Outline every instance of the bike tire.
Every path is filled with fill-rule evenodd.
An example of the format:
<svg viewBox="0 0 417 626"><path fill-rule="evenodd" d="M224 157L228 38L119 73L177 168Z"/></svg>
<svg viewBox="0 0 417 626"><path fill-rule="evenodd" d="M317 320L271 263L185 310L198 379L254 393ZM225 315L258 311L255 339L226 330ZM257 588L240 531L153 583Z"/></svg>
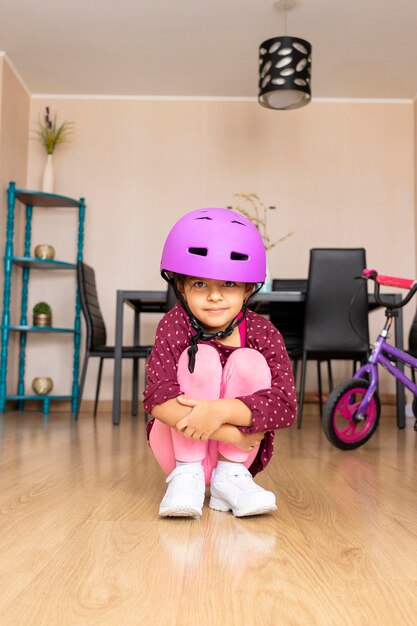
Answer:
<svg viewBox="0 0 417 626"><path fill-rule="evenodd" d="M322 428L328 440L336 447L343 450L353 450L365 444L378 428L381 407L379 395L375 392L369 404L367 414L364 422L355 423L353 419L355 412L355 405L358 406L369 387L369 381L362 379L350 379L333 389L324 407L322 421ZM361 396L358 402L357 395Z"/></svg>

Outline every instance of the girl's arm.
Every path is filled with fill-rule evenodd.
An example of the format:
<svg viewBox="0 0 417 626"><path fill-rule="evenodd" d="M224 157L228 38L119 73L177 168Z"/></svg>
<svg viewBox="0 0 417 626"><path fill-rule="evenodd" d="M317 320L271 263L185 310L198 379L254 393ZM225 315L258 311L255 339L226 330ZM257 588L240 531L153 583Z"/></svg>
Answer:
<svg viewBox="0 0 417 626"><path fill-rule="evenodd" d="M184 416L176 425L176 429L183 432L187 436L192 436L195 431L199 433L203 439L211 438L212 433L223 425L243 426L250 427L252 423L252 415L250 410L241 400L230 398L225 398L214 400L201 400L190 398L189 396L181 395L176 399L180 404L190 409L189 413Z"/></svg>
<svg viewBox="0 0 417 626"><path fill-rule="evenodd" d="M251 413L247 406L239 400L235 399L200 400L181 395L176 398L154 406L151 415L171 427L179 431L183 431L186 436L192 436L193 432L197 431L201 434L203 439L208 439L212 433L225 424L237 426L251 426Z"/></svg>
<svg viewBox="0 0 417 626"><path fill-rule="evenodd" d="M225 424L211 435L210 439L232 444L245 451L250 451L263 440L264 434L260 432L256 433L243 433L235 426Z"/></svg>
<svg viewBox="0 0 417 626"><path fill-rule="evenodd" d="M235 407L235 403L239 404L243 407L242 416L242 426L247 419L247 413L250 413L246 406L238 400L228 399L209 401L192 400L187 397L188 404L184 405L180 403L185 396L181 396L167 401L162 404L155 405L151 412L151 416L172 428L174 428L178 431L181 430L178 425L191 411L190 405L192 402L192 406L204 404L211 422L211 432L209 436L199 436L194 438L206 440L208 438L237 446L244 450L248 450L261 441L263 437L263 433L257 433L255 437L251 434L242 433L238 428L230 423L221 422L227 410L231 410ZM223 416L216 412L214 404L221 402L225 402L224 409L225 412ZM195 428L191 434L188 425L183 432L186 437L193 438Z"/></svg>
<svg viewBox="0 0 417 626"><path fill-rule="evenodd" d="M154 405L150 413L152 417L157 419L172 428L175 428L177 423L190 412L190 408L182 405L178 402L178 398L173 398L163 403Z"/></svg>

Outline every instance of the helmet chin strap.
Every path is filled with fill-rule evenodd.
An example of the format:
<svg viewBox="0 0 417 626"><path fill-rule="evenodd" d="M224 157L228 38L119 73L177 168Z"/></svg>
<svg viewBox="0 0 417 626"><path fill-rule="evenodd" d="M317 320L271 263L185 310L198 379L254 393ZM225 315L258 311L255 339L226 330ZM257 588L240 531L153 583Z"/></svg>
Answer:
<svg viewBox="0 0 417 626"><path fill-rule="evenodd" d="M244 320L246 313L246 304L242 307L241 313L242 315L232 321L225 330L212 333L207 332L200 324L193 314L191 312L186 304L184 305L183 297L181 300L181 304L186 310L190 318L193 328L197 331L196 334L191 337L191 344L188 349L188 368L191 374L194 372L196 355L198 348L198 340L208 341L212 339L226 338L230 336L235 328Z"/></svg>
<svg viewBox="0 0 417 626"><path fill-rule="evenodd" d="M161 270L161 275L173 288L177 298L187 313L190 319L192 327L196 330L196 334L191 337L191 343L188 349L188 368L190 373L194 373L196 355L198 350L198 341L209 341L212 339L223 339L229 337L237 326L245 319L247 308L247 304L262 287L263 283L246 299L240 312L240 316L235 318L230 323L225 330L209 333L200 323L190 310L184 297L176 286L174 281L165 270Z"/></svg>

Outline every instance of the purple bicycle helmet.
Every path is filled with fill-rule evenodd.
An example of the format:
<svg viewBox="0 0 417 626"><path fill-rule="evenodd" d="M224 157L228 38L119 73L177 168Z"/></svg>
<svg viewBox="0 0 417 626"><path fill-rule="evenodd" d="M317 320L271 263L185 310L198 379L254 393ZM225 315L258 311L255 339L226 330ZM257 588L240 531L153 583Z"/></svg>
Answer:
<svg viewBox="0 0 417 626"><path fill-rule="evenodd" d="M225 208L203 208L188 213L178 220L169 233L165 242L162 254L160 270L218 280L227 280L236 282L263 283L266 275L266 256L262 237L252 222L241 215Z"/></svg>

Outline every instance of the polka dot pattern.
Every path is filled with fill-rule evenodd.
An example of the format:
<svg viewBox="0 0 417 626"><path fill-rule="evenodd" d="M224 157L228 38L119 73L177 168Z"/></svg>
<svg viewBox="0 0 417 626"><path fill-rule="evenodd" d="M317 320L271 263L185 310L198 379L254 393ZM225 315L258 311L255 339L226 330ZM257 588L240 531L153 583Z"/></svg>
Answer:
<svg viewBox="0 0 417 626"><path fill-rule="evenodd" d="M252 427L241 427L242 432L266 432L258 454L250 469L253 475L262 470L269 462L273 453L274 431L289 427L294 423L296 415L296 391L291 366L281 334L267 319L248 309L246 317L246 346L259 351L265 358L271 371L271 387L239 398L248 407L252 414ZM158 326L153 350L147 362L147 384L144 394L144 407L149 414L153 407L178 396L181 392L177 379L177 365L180 355L189 345L191 337L195 332L192 327L187 314L180 304L176 304L163 318ZM212 339L209 343L216 349L223 367L232 352L238 348L223 345ZM147 426L149 434L153 423L152 419Z"/></svg>

